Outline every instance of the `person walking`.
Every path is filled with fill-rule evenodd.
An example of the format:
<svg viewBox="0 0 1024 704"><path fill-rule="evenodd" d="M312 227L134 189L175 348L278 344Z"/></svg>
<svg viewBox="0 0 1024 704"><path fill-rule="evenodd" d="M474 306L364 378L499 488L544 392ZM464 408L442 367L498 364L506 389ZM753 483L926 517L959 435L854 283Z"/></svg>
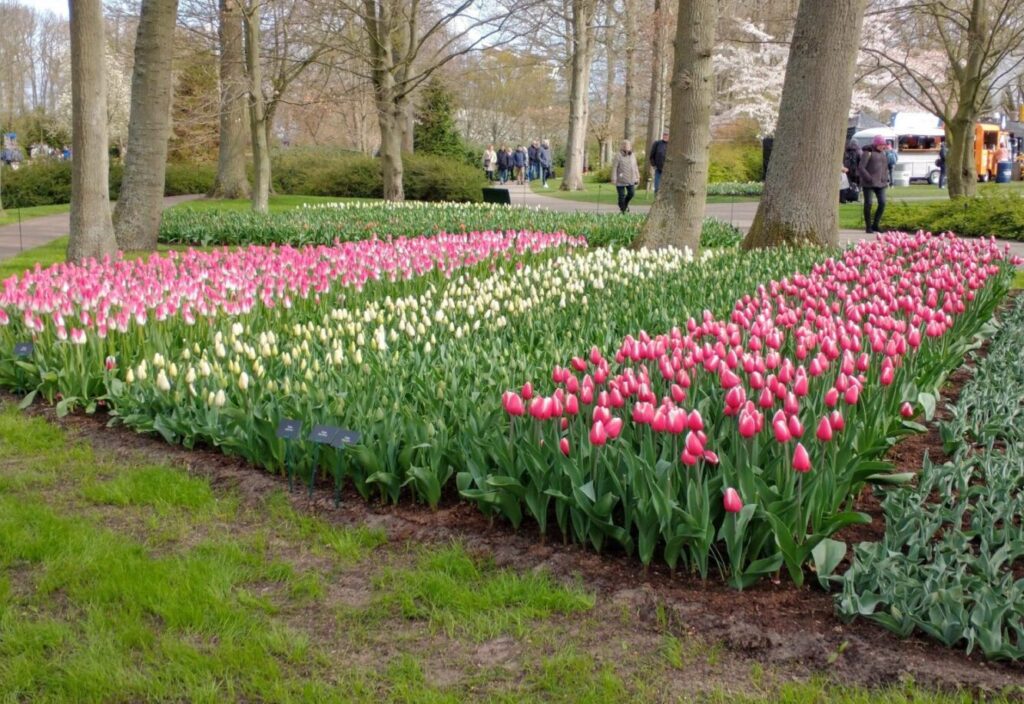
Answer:
<svg viewBox="0 0 1024 704"><path fill-rule="evenodd" d="M661 139L654 142L650 147L648 151L647 158L648 168L654 167L654 192L657 193L659 189L667 153L669 134L667 130L662 133Z"/></svg>
<svg viewBox="0 0 1024 704"><path fill-rule="evenodd" d="M510 168L509 160L508 157L509 155L507 147L503 145L498 151L496 160L497 164L499 179L500 183L504 185L507 181Z"/></svg>
<svg viewBox="0 0 1024 704"><path fill-rule="evenodd" d="M862 150L858 143L854 140L850 138L844 151L843 164L848 180L848 187L845 200L847 202L857 202L859 199L859 164L862 157Z"/></svg>
<svg viewBox="0 0 1024 704"><path fill-rule="evenodd" d="M541 143L541 145L538 150L538 158L539 172L543 188L548 188L547 180L551 175L551 171L553 163L553 156L549 141L545 139Z"/></svg>
<svg viewBox="0 0 1024 704"><path fill-rule="evenodd" d="M888 160L886 152L888 148L888 144L883 136L877 134L874 138L872 145L864 149L859 165L858 175L861 186L864 192L864 208L865 230L868 234L880 234L880 225L886 205L886 190L889 184L888 179ZM873 197L877 198L878 206L872 218L872 205Z"/></svg>
<svg viewBox="0 0 1024 704"><path fill-rule="evenodd" d="M493 145L488 145L483 154L483 166L488 183L493 183L495 180L495 171L497 167L497 154L494 149Z"/></svg>
<svg viewBox="0 0 1024 704"><path fill-rule="evenodd" d="M537 139L532 141L530 146L527 151L528 163L528 179L531 181L535 180L540 177L539 158L540 145Z"/></svg>
<svg viewBox="0 0 1024 704"><path fill-rule="evenodd" d="M525 170L527 159L527 153L525 147L519 145L512 156L512 160L515 173L515 177L517 185L523 185L525 182Z"/></svg>
<svg viewBox="0 0 1024 704"><path fill-rule="evenodd" d="M894 168L898 160L898 155L896 149L892 143L887 142L887 148L886 153L888 169L888 177L890 185L894 184Z"/></svg>
<svg viewBox="0 0 1024 704"><path fill-rule="evenodd" d="M948 153L948 145L944 139L940 147L938 160L936 160L936 164L939 168L938 188L946 188L947 159Z"/></svg>
<svg viewBox="0 0 1024 704"><path fill-rule="evenodd" d="M629 212L629 204L635 194L635 188L639 181L639 171L635 155L632 150L630 140L622 140L620 147L613 160L611 174L611 178L616 187L620 212L624 213Z"/></svg>

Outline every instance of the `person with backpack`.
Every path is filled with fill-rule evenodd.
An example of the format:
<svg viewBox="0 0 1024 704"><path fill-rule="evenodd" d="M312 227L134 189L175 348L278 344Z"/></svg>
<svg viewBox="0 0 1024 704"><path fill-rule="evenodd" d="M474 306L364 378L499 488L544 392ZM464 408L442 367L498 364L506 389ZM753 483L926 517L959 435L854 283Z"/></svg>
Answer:
<svg viewBox="0 0 1024 704"><path fill-rule="evenodd" d="M497 164L500 183L504 185L507 182L511 168L510 158L511 154L507 146L503 146L498 150L497 157Z"/></svg>
<svg viewBox="0 0 1024 704"><path fill-rule="evenodd" d="M527 153L525 148L521 144L512 155L512 162L514 169L515 180L518 185L523 185L525 181L525 169L527 165Z"/></svg>
<svg viewBox="0 0 1024 704"><path fill-rule="evenodd" d="M889 145L882 135L876 135L871 146L864 149L859 163L858 178L864 193L864 209L865 231L870 234L880 234L880 223L886 207L886 190L889 185L888 176L888 158L886 154ZM877 209L872 218L872 206L873 196L879 201Z"/></svg>
<svg viewBox="0 0 1024 704"><path fill-rule="evenodd" d="M890 185L894 184L894 167L898 161L898 155L893 144L887 142L888 146L886 152L889 180Z"/></svg>
<svg viewBox="0 0 1024 704"><path fill-rule="evenodd" d="M859 179L858 170L860 161L862 157L862 151L858 143L854 140L850 139L844 152L843 163L843 167L847 176L848 184L842 199L843 202L857 202L859 199Z"/></svg>

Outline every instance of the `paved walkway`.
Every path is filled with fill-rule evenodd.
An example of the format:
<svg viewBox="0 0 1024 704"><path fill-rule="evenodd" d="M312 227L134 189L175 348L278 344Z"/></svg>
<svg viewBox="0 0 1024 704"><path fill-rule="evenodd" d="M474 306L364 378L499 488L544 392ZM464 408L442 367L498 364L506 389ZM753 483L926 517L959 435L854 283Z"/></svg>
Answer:
<svg viewBox="0 0 1024 704"><path fill-rule="evenodd" d="M10 258L25 250L40 246L67 235L69 231L69 213L51 215L30 218L21 222L0 227L0 259ZM205 197L201 195L183 195L164 198L164 208L180 203ZM17 209L8 208L6 212L16 215Z"/></svg>

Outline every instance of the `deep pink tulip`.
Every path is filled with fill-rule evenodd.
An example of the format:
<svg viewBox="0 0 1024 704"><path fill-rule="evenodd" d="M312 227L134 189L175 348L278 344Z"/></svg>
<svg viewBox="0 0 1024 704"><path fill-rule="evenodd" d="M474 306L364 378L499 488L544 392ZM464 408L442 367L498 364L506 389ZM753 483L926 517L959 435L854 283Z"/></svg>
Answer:
<svg viewBox="0 0 1024 704"><path fill-rule="evenodd" d="M823 417L819 422L816 433L817 439L822 442L830 442L833 438L833 429L827 417Z"/></svg>
<svg viewBox="0 0 1024 704"><path fill-rule="evenodd" d="M522 416L525 412L525 406L522 398L514 392L508 391L503 394L502 400L504 409L510 416Z"/></svg>
<svg viewBox="0 0 1024 704"><path fill-rule="evenodd" d="M692 431L701 431L705 428L700 412L694 408L687 416L687 427Z"/></svg>
<svg viewBox="0 0 1024 704"><path fill-rule="evenodd" d="M561 438L559 442L559 446L561 451L564 456L568 457L570 453L570 446L568 438Z"/></svg>
<svg viewBox="0 0 1024 704"><path fill-rule="evenodd" d="M726 512L731 513L737 513L741 511L743 507L743 503L739 495L735 489L731 487L727 487L723 494L723 507Z"/></svg>
<svg viewBox="0 0 1024 704"><path fill-rule="evenodd" d="M902 417L908 419L914 417L915 413L914 407L908 402L904 402L900 408L900 412Z"/></svg>
<svg viewBox="0 0 1024 704"><path fill-rule="evenodd" d="M589 439L592 445L598 446L602 446L606 444L608 437L604 424L601 420L597 420L592 426L589 433Z"/></svg>
<svg viewBox="0 0 1024 704"><path fill-rule="evenodd" d="M829 422L833 430L837 432L843 430L845 426L844 418L842 414L839 410L833 410L829 415Z"/></svg>
<svg viewBox="0 0 1024 704"><path fill-rule="evenodd" d="M757 422L753 415L745 410L740 413L738 424L741 437L746 438L750 438L757 434Z"/></svg>
<svg viewBox="0 0 1024 704"><path fill-rule="evenodd" d="M809 472L811 469L811 464L809 456L806 449L801 443L797 443L792 460L793 469L798 472L805 473Z"/></svg>
<svg viewBox="0 0 1024 704"><path fill-rule="evenodd" d="M523 386L521 390L521 395L523 400L530 401L533 397L533 388L532 383L526 382Z"/></svg>
<svg viewBox="0 0 1024 704"><path fill-rule="evenodd" d="M620 435L623 425L623 419L616 417L612 417L605 425L605 429L609 440L610 439L615 439Z"/></svg>

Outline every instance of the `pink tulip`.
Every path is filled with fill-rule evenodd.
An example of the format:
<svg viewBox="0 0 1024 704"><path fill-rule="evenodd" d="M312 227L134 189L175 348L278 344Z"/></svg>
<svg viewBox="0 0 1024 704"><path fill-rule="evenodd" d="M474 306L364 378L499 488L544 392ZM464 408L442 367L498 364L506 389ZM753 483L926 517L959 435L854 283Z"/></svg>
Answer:
<svg viewBox="0 0 1024 704"><path fill-rule="evenodd" d="M526 382L523 386L521 390L521 395L523 400L530 401L533 397L533 387L530 382Z"/></svg>
<svg viewBox="0 0 1024 704"><path fill-rule="evenodd" d="M687 427L692 431L700 431L704 430L704 425L703 420L699 411L695 409L687 415Z"/></svg>
<svg viewBox="0 0 1024 704"><path fill-rule="evenodd" d="M833 410L828 416L830 425L835 432L843 430L845 426L845 422L842 413L837 410Z"/></svg>
<svg viewBox="0 0 1024 704"><path fill-rule="evenodd" d="M690 467L695 466L699 460L699 456L697 456L684 449L681 454L680 460L685 466Z"/></svg>
<svg viewBox="0 0 1024 704"><path fill-rule="evenodd" d="M826 393L824 397L824 402L829 408L833 408L837 405L839 397L839 391L835 387L831 387Z"/></svg>
<svg viewBox="0 0 1024 704"><path fill-rule="evenodd" d="M592 426L589 433L589 439L592 445L598 446L602 446L606 444L608 437L604 424L601 420L597 420Z"/></svg>
<svg viewBox="0 0 1024 704"><path fill-rule="evenodd" d="M915 414L914 407L908 402L904 402L900 408L900 413L903 418L908 419L913 418Z"/></svg>
<svg viewBox="0 0 1024 704"><path fill-rule="evenodd" d="M757 423L753 415L744 410L740 412L739 421L739 432L742 438L750 438L757 434Z"/></svg>
<svg viewBox="0 0 1024 704"><path fill-rule="evenodd" d="M729 487L724 490L723 497L723 507L726 512L731 513L737 513L741 511L743 507L742 501L735 488Z"/></svg>
<svg viewBox="0 0 1024 704"><path fill-rule="evenodd" d="M502 401L504 409L510 416L522 416L525 412L525 408L523 400L519 395L514 392L508 391L503 394Z"/></svg>
<svg viewBox="0 0 1024 704"><path fill-rule="evenodd" d="M822 442L830 442L833 438L833 429L827 417L823 417L819 422L816 433L817 439Z"/></svg>
<svg viewBox="0 0 1024 704"><path fill-rule="evenodd" d="M609 440L610 439L615 439L620 435L623 425L623 419L616 417L612 417L605 425L605 429Z"/></svg>
<svg viewBox="0 0 1024 704"><path fill-rule="evenodd" d="M808 473L811 469L811 464L809 456L806 449L801 443L797 443L792 460L792 465L794 470L801 473Z"/></svg>
<svg viewBox="0 0 1024 704"><path fill-rule="evenodd" d="M564 456L568 457L570 454L570 446L568 438L560 438L559 444L560 450Z"/></svg>

